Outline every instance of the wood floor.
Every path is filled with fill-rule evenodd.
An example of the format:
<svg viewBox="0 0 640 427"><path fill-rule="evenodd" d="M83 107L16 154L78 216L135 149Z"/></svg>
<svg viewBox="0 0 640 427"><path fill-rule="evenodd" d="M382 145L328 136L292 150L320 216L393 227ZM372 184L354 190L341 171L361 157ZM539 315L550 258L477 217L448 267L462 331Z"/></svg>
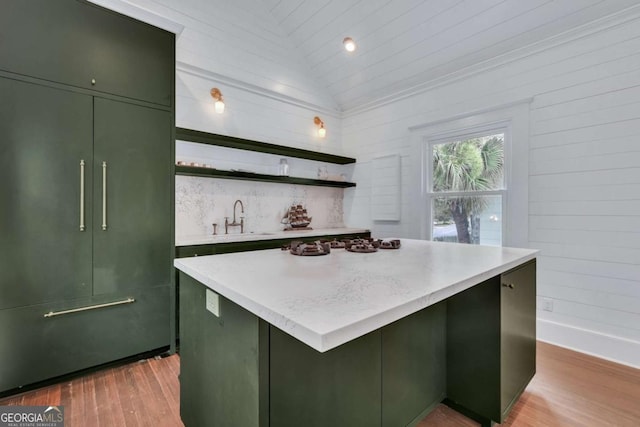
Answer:
<svg viewBox="0 0 640 427"><path fill-rule="evenodd" d="M183 426L179 414L179 355L163 358L150 359L98 372L66 382L43 388L5 399L0 401L0 405L33 405L64 406L65 427L136 427L141 426L174 427Z"/></svg>
<svg viewBox="0 0 640 427"><path fill-rule="evenodd" d="M616 364L547 344L539 342L537 373L503 425L516 427L597 426L640 427L640 370ZM178 427L183 425L179 416L179 357L175 355L165 358L151 359L103 371L70 381L1 400L0 405L63 405L65 410L66 427ZM420 423L418 427L462 427L479 425L441 404Z"/></svg>

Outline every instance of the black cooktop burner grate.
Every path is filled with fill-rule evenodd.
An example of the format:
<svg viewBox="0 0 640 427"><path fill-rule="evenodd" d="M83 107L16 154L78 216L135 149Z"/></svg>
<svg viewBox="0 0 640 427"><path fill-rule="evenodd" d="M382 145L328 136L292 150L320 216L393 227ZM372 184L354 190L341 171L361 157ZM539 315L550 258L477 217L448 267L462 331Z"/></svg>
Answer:
<svg viewBox="0 0 640 427"><path fill-rule="evenodd" d="M361 253L371 253L376 252L380 249L399 249L401 245L400 239L392 239L388 240L369 238L358 238L354 239L344 239L340 241L335 239L331 241L321 240L310 243L305 243L301 241L294 240L288 245L283 246L281 250L288 250L291 254L299 256L313 256L326 255L330 253L332 249L345 249L350 252Z"/></svg>

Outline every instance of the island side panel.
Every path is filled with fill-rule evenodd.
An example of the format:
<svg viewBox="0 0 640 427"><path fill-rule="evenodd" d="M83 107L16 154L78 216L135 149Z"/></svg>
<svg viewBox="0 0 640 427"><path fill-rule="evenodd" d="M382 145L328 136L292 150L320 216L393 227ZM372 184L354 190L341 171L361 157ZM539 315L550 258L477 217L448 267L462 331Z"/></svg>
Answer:
<svg viewBox="0 0 640 427"><path fill-rule="evenodd" d="M499 421L500 413L500 276L496 276L449 298L447 304L447 403L455 409L477 420L483 425L491 425L490 420Z"/></svg>
<svg viewBox="0 0 640 427"><path fill-rule="evenodd" d="M502 275L501 300L501 398L502 422L507 415L536 372L536 264L534 260L520 267Z"/></svg>
<svg viewBox="0 0 640 427"><path fill-rule="evenodd" d="M415 425L443 400L446 394L446 302L440 302L382 328L382 427L391 427Z"/></svg>
<svg viewBox="0 0 640 427"><path fill-rule="evenodd" d="M536 264L534 259L447 299L447 404L488 426L492 422L502 423L507 417L512 406L517 400L535 373L536 344Z"/></svg>
<svg viewBox="0 0 640 427"><path fill-rule="evenodd" d="M185 427L224 426L268 427L268 325L249 312L219 295L220 318L206 309L206 286L180 272L180 353L181 361L180 384L180 413Z"/></svg>
<svg viewBox="0 0 640 427"><path fill-rule="evenodd" d="M270 330L270 427L380 426L381 420L381 332L377 330L324 353L319 352L271 325Z"/></svg>

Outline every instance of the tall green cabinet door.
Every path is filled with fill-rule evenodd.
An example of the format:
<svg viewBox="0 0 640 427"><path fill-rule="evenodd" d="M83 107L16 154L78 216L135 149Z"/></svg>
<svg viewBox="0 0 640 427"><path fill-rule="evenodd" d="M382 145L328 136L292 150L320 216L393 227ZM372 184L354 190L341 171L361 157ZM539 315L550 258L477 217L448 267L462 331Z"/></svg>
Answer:
<svg viewBox="0 0 640 427"><path fill-rule="evenodd" d="M0 233L0 309L12 308L91 295L92 206L90 202L92 195L92 97L6 78L0 78L0 149Z"/></svg>
<svg viewBox="0 0 640 427"><path fill-rule="evenodd" d="M172 217L171 195L174 190L171 185L171 114L166 111L95 97L94 102L94 235L94 295L125 293L129 290L171 284L173 249L171 245Z"/></svg>

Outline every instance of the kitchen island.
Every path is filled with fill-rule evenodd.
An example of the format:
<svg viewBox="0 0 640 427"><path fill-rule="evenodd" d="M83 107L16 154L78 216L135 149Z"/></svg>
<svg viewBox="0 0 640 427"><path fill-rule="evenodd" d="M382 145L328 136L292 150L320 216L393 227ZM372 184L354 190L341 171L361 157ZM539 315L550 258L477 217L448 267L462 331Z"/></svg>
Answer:
<svg viewBox="0 0 640 427"><path fill-rule="evenodd" d="M339 248L324 256L297 257L279 249L178 259L174 263L180 271L181 413L185 426L282 426L295 425L372 426L404 426L417 422L443 400L486 424L501 421L535 372L535 254L534 250L463 245L402 239L401 249L382 249L374 253L352 253Z"/></svg>

